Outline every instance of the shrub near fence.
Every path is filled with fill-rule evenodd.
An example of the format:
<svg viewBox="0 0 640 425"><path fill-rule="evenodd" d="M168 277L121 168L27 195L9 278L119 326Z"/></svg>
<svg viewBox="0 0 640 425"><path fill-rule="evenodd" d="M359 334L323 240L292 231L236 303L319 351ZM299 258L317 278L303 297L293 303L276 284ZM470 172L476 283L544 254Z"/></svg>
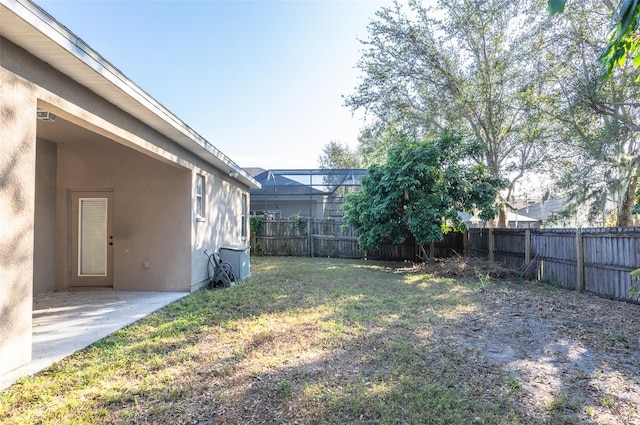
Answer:
<svg viewBox="0 0 640 425"><path fill-rule="evenodd" d="M554 229L469 229L469 254L476 257L486 258L521 273L523 277L554 282L567 288L590 292L606 297L630 300L629 289L640 282L629 275L631 271L640 267L640 227L624 228Z"/></svg>
<svg viewBox="0 0 640 425"><path fill-rule="evenodd" d="M402 244L385 244L373 251L364 251L359 248L354 228L344 226L341 220L309 219L305 217L284 219L263 219L259 226L254 226L260 230L252 234L252 252L262 255L285 256L300 256L346 258L363 258L398 261L417 261L419 255L418 248L412 235L407 235L407 240ZM433 257L440 258L462 253L464 249L464 236L460 233L448 233L442 242L433 244Z"/></svg>

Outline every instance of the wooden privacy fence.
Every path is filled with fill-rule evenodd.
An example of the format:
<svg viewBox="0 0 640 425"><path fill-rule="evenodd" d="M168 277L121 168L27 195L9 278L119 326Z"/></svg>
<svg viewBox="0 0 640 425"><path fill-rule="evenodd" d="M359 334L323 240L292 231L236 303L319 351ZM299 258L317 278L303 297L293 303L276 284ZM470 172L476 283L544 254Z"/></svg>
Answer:
<svg viewBox="0 0 640 425"><path fill-rule="evenodd" d="M341 220L310 219L302 217L289 219L263 219L258 227L258 231L252 231L251 240L251 249L254 254L262 255L349 258L365 258L396 261L400 260L417 261L420 253L414 238L409 234L404 244L384 244L374 251L365 251L358 248L357 238L353 228L344 226ZM430 256L437 258L447 257L456 252L462 254L464 247L464 236L460 233L449 233L441 243L433 244L429 249Z"/></svg>
<svg viewBox="0 0 640 425"><path fill-rule="evenodd" d="M622 228L554 229L469 229L468 243L469 255L494 261L510 269L519 271L522 277L554 282L564 287L593 293L607 297L619 299L630 299L629 289L640 282L630 276L630 272L640 267L640 228L636 227Z"/></svg>
<svg viewBox="0 0 640 425"><path fill-rule="evenodd" d="M442 242L428 247L431 258L442 258L458 253L487 259L520 273L523 278L554 282L564 287L593 293L607 297L621 299L630 299L629 289L640 282L629 275L631 271L640 267L640 227L627 228L549 229L469 229L466 242L462 233L448 233ZM405 243L398 245L383 245L374 251L364 251L359 248L354 230L338 220L307 219L303 217L290 219L263 219L260 223L259 230L251 234L251 251L258 255L352 258L418 261L420 253L414 239L409 235Z"/></svg>

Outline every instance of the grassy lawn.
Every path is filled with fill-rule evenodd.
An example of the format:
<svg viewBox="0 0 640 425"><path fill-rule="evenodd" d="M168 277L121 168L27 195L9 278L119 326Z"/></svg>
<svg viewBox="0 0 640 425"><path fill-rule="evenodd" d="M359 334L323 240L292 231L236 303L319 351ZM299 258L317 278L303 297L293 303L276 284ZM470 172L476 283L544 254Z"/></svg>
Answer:
<svg viewBox="0 0 640 425"><path fill-rule="evenodd" d="M106 423L157 424L247 424L251 423L322 424L455 424L556 423L557 418L535 418L520 402L521 386L517 379L491 364L476 350L466 348L437 330L457 326L463 318L474 315L477 306L473 296L480 282L439 278L423 273L407 272L384 263L321 259L252 258L252 276L234 288L197 292L67 358L37 375L23 379L0 394L0 424L83 424Z"/></svg>

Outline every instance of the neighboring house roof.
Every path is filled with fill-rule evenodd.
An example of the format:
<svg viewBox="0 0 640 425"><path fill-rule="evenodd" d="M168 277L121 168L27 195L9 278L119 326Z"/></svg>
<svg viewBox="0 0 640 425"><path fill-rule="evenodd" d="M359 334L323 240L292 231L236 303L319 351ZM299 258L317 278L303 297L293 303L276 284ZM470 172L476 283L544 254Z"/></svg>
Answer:
<svg viewBox="0 0 640 425"><path fill-rule="evenodd" d="M511 212L507 212L507 217L506 217L508 222L538 222L541 221L535 218Z"/></svg>
<svg viewBox="0 0 640 425"><path fill-rule="evenodd" d="M243 170L248 174L253 177L255 177L260 174L266 171L265 169L258 167L243 167Z"/></svg>
<svg viewBox="0 0 640 425"><path fill-rule="evenodd" d="M37 5L27 0L0 0L0 35L26 50L89 89L116 106L172 140L179 145L251 188L258 188L259 184L233 161L148 94L103 57Z"/></svg>
<svg viewBox="0 0 640 425"><path fill-rule="evenodd" d="M253 176L257 182L261 185L261 189L252 189L250 192L252 196L258 196L262 195L271 196L298 196L321 195L326 195L327 192L322 191L305 184L267 170L263 170L258 174ZM248 169L254 172L260 169Z"/></svg>
<svg viewBox="0 0 640 425"><path fill-rule="evenodd" d="M506 215L507 222L538 222L541 221L535 218L511 212L507 212L507 217ZM472 216L472 215L466 212L459 212L458 217L464 222L481 223L483 220L476 216Z"/></svg>
<svg viewBox="0 0 640 425"><path fill-rule="evenodd" d="M339 187L352 186L356 187L360 186L360 178L368 173L366 169L300 169L278 170L267 170L257 167L245 168L245 172L253 177L262 185L262 189L257 189L251 190L252 196L259 195L290 195L294 196L299 195L330 195Z"/></svg>
<svg viewBox="0 0 640 425"><path fill-rule="evenodd" d="M543 222L549 219L552 214L557 213L563 210L564 206L564 198L551 198L547 200L535 203L529 205L518 210L518 213L528 216Z"/></svg>
<svg viewBox="0 0 640 425"><path fill-rule="evenodd" d="M477 221L481 220L480 219L466 212L459 211L458 214L459 219L463 222Z"/></svg>

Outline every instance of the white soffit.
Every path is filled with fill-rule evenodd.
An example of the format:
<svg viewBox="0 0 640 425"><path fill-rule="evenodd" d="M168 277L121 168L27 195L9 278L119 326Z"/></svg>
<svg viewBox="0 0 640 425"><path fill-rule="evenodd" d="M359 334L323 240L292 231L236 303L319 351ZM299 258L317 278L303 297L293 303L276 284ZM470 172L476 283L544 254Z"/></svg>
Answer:
<svg viewBox="0 0 640 425"><path fill-rule="evenodd" d="M0 0L0 35L31 53L126 112L143 122L226 173L233 173L237 179L252 188L259 188L260 184L247 174L234 162L139 87L99 54L38 6L27 0Z"/></svg>

